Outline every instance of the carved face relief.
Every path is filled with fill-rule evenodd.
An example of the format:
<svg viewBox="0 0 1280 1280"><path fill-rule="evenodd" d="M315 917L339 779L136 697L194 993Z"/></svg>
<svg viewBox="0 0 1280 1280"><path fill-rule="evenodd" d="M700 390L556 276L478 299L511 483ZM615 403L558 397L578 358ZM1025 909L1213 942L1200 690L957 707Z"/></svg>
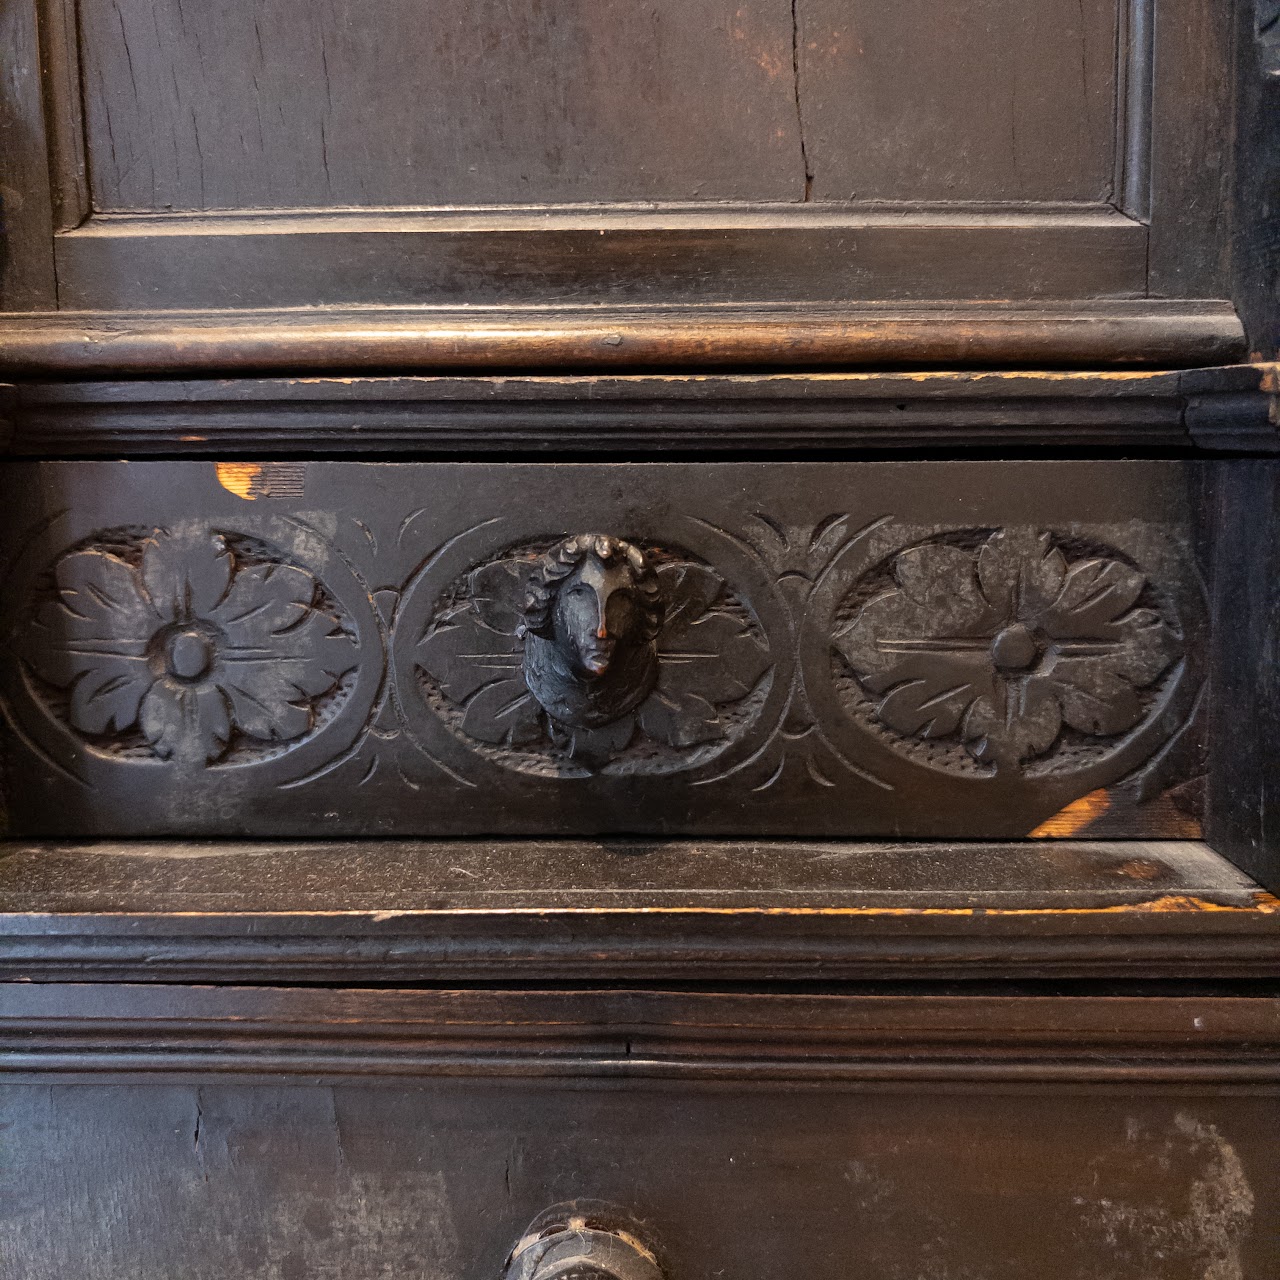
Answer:
<svg viewBox="0 0 1280 1280"><path fill-rule="evenodd" d="M736 739L760 704L756 695L772 664L759 626L715 570L667 551L648 552L617 537L582 533L562 539L544 550L520 552L476 566L440 604L415 649L419 688L464 739L492 750L492 757L509 766L564 777L566 769L662 772L700 761Z"/></svg>
<svg viewBox="0 0 1280 1280"><path fill-rule="evenodd" d="M556 592L553 613L553 634L556 645L564 652L575 675L588 679L605 675L619 643L625 647L634 641L640 618L635 596L635 574L629 563L620 563L617 557L607 563L592 552Z"/></svg>
<svg viewBox="0 0 1280 1280"><path fill-rule="evenodd" d="M527 685L541 706L562 723L590 728L609 723L633 709L652 691L657 678L657 639L662 611L656 576L640 550L628 543L601 535L581 535L561 541L539 560L524 611L526 636L524 668Z"/></svg>

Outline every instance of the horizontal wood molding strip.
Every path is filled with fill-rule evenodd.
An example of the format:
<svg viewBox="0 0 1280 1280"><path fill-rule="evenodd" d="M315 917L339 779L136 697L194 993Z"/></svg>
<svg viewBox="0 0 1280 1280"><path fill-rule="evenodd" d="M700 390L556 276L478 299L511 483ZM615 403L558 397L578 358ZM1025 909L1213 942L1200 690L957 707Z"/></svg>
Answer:
<svg viewBox="0 0 1280 1280"><path fill-rule="evenodd" d="M801 980L858 978L1237 977L1280 975L1280 904L1202 844L1187 842L850 843L835 841L470 841L11 844L0 846L1 980L389 983L510 980Z"/></svg>
<svg viewBox="0 0 1280 1280"><path fill-rule="evenodd" d="M576 370L884 367L1169 368L1232 363L1245 354L1243 330L1229 303L1135 301L1031 305L969 304L902 306L571 308L508 307L307 309L137 313L75 312L0 315L0 375L31 377L391 371Z"/></svg>
<svg viewBox="0 0 1280 1280"><path fill-rule="evenodd" d="M770 1079L817 1081L1023 1080L1028 1081L1275 1082L1280 1076L1280 1000L1272 998L799 995L664 992L208 989L68 984L0 987L0 1072L181 1073L190 1071L322 1075L594 1076L603 1078Z"/></svg>
<svg viewBox="0 0 1280 1280"><path fill-rule="evenodd" d="M59 306L79 310L390 305L541 305L569 299L613 306L766 303L823 306L865 300L1137 298L1146 295L1149 228L1113 211L1087 207L1073 212L889 211L859 216L840 209L798 217L786 209L652 213L604 210L565 214L544 210L406 213L171 215L100 215L55 239Z"/></svg>
<svg viewBox="0 0 1280 1280"><path fill-rule="evenodd" d="M48 382L22 383L0 405L10 455L33 457L287 455L325 453L497 454L554 450L590 453L987 448L1053 449L1066 447L1274 451L1280 444L1274 411L1277 368L1271 364L1177 371L1001 371L521 376L320 377Z"/></svg>

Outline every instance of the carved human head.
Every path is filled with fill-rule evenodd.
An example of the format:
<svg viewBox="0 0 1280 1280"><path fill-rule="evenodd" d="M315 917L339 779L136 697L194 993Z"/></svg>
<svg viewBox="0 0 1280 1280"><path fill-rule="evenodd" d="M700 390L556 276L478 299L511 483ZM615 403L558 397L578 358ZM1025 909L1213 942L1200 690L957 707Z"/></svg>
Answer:
<svg viewBox="0 0 1280 1280"><path fill-rule="evenodd" d="M566 538L547 551L538 562L524 610L526 632L551 641L566 659L573 673L584 680L605 676L621 650L652 643L661 626L662 610L658 579L641 550L628 542L607 535L585 534Z"/></svg>

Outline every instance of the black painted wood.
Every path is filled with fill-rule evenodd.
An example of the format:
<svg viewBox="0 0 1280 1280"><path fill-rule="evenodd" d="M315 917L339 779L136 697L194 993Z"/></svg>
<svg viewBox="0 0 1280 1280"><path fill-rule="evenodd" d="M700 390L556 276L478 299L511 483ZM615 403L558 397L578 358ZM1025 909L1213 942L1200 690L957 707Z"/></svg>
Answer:
<svg viewBox="0 0 1280 1280"><path fill-rule="evenodd" d="M666 982L978 982L1274 979L1280 972L1277 902L1204 845L1192 842L1074 840L991 844L978 842L632 841L410 841L27 843L0 845L0 899L4 904L0 980L25 982L86 981L233 983Z"/></svg>
<svg viewBox="0 0 1280 1280"><path fill-rule="evenodd" d="M662 833L1013 837L1027 835L1086 793L1089 818L1116 807L1129 835L1185 834L1194 817L1157 798L1194 777L1208 617L1193 534L1204 471L1195 463L394 464L390 463L10 463L4 537L16 553L4 586L11 831L21 834L287 834Z"/></svg>
<svg viewBox="0 0 1280 1280"><path fill-rule="evenodd" d="M1271 366L1234 366L1216 369L1110 375L989 372L920 374L523 376L154 380L22 384L8 401L9 452L23 456L287 456L299 454L514 454L570 451L579 456L726 452L795 455L809 451L1001 449L1042 452L1081 447L1274 451L1278 445Z"/></svg>
<svg viewBox="0 0 1280 1280"><path fill-rule="evenodd" d="M1080 1280L1134 1274L1198 1280L1214 1272L1261 1278L1275 1270L1277 1185L1272 1136L1278 1025L1274 999L884 998L602 993L225 990L24 985L1 992L0 1032L13 1072L0 1094L6 1136L4 1265L36 1278L75 1272L101 1280L168 1280L172 1276L304 1276L339 1262L346 1271L414 1270L467 1278L496 1275L514 1244L557 1206L640 1238L671 1277L847 1276L851 1256L870 1280L925 1274Z"/></svg>
<svg viewBox="0 0 1280 1280"><path fill-rule="evenodd" d="M1216 609L1233 624L1219 634L1214 647L1211 681L1211 745L1206 821L1214 844L1248 872L1274 887L1280 883L1280 810L1276 805L1272 780L1280 753L1280 611L1275 587L1280 573L1280 541L1277 537L1280 503L1276 477L1266 465L1254 462L1222 467L1214 516L1219 532Z"/></svg>

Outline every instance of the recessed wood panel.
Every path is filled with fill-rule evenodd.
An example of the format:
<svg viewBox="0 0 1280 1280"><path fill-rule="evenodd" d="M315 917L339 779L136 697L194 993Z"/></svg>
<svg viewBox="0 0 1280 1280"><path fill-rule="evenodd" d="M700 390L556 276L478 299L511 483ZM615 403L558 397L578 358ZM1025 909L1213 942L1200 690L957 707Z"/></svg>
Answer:
<svg viewBox="0 0 1280 1280"><path fill-rule="evenodd" d="M922 200L1109 201L1113 195L1117 113L1117 0L970 0L922 0L909 4L867 0L798 0L798 87L813 200Z"/></svg>
<svg viewBox="0 0 1280 1280"><path fill-rule="evenodd" d="M1110 198L1116 139L1118 0L1087 0L1064 9L1056 0L983 0L976 4L887 5L870 0L563 0L514 6L492 0L387 0L372 6L349 0L215 0L203 5L171 0L86 0L81 30L90 166L96 208L137 211L654 201L967 200L1101 202Z"/></svg>

